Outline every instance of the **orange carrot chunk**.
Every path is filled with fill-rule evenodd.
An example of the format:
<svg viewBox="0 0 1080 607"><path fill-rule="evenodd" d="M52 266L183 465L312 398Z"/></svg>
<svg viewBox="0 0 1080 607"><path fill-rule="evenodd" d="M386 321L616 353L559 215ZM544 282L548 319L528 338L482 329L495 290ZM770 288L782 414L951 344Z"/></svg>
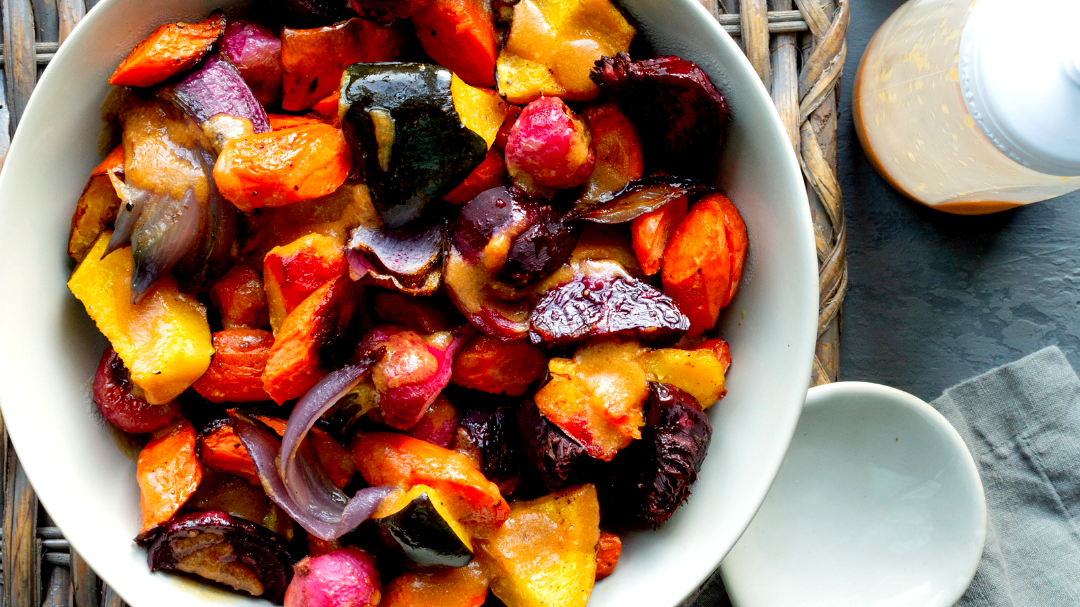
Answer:
<svg viewBox="0 0 1080 607"><path fill-rule="evenodd" d="M203 430L198 439L197 455L202 464L214 472L230 475L242 478L257 486L262 486L253 461L237 435L231 421L223 419L211 423L208 427Z"/></svg>
<svg viewBox="0 0 1080 607"><path fill-rule="evenodd" d="M717 194L717 198L723 213L723 221L731 255L730 291L722 306L728 305L737 292L742 276L746 253L748 246L748 237L745 223L735 205L725 195Z"/></svg>
<svg viewBox="0 0 1080 607"><path fill-rule="evenodd" d="M211 287L211 299L221 314L223 327L227 329L240 328L254 329L266 327L268 323L268 306L263 281L258 272L248 266L239 264L231 269Z"/></svg>
<svg viewBox="0 0 1080 607"><path fill-rule="evenodd" d="M724 214L720 200L724 196L715 193L699 200L676 229L664 254L662 269L662 280L665 293L672 297L689 319L691 324L688 335L693 336L699 335L715 326L721 309L730 296L731 255L724 223Z"/></svg>
<svg viewBox="0 0 1080 607"><path fill-rule="evenodd" d="M181 22L161 26L147 38L138 44L121 63L109 79L109 84L119 86L149 87L187 70L194 66L206 56L224 31L226 21L222 12L214 12L203 22L192 24Z"/></svg>
<svg viewBox="0 0 1080 607"><path fill-rule="evenodd" d="M202 467L195 453L196 435L194 428L188 420L182 418L176 422L157 431L139 454L136 474L141 494L140 504L143 524L139 537L146 537L172 517L194 493L202 480Z"/></svg>
<svg viewBox="0 0 1080 607"><path fill-rule="evenodd" d="M685 196L676 199L656 210L638 217L631 222L631 229L633 248L643 272L650 277L660 271L665 251L676 229L687 215L688 209L688 202Z"/></svg>
<svg viewBox="0 0 1080 607"><path fill-rule="evenodd" d="M262 383L262 377L274 340L273 334L268 331L253 329L228 329L214 333L212 339L215 351L209 370L192 385L198 394L212 402L245 402L269 400Z"/></svg>
<svg viewBox="0 0 1080 607"><path fill-rule="evenodd" d="M497 149L492 148L488 150L485 160L469 174L464 181L444 197L446 201L456 205L465 205L479 194L489 189L496 188L504 185L506 172L503 158Z"/></svg>
<svg viewBox="0 0 1080 607"><path fill-rule="evenodd" d="M411 17L417 36L426 53L438 63L445 66L471 86L491 88L495 87L495 72L497 53L493 15L488 4L479 0L434 0Z"/></svg>

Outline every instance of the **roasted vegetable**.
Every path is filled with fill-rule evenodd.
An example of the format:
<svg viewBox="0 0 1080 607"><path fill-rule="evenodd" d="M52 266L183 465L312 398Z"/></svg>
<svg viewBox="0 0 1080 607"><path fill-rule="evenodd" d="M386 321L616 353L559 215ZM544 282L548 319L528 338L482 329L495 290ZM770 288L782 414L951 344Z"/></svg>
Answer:
<svg viewBox="0 0 1080 607"><path fill-rule="evenodd" d="M689 321L679 309L674 300L645 283L620 277L605 280L587 276L583 276L547 292L539 301L530 318L530 341L535 345L554 350L571 350L590 339L604 337L633 340L649 345L666 345L675 342L689 327Z"/></svg>
<svg viewBox="0 0 1080 607"><path fill-rule="evenodd" d="M186 504L186 509L198 511L223 511L232 516L260 525L286 540L290 540L294 537L293 520L270 500L257 482L253 484L247 480L204 470L203 478L199 487Z"/></svg>
<svg viewBox="0 0 1080 607"><path fill-rule="evenodd" d="M595 579L599 581L609 576L614 570L621 554L622 545L621 538L613 533L601 532L597 546L597 567Z"/></svg>
<svg viewBox="0 0 1080 607"><path fill-rule="evenodd" d="M718 202L723 215L724 230L727 237L731 257L730 290L722 305L725 306L729 304L737 292L742 276L746 253L748 246L748 240L746 226L738 210L729 198L721 194L716 194L712 197Z"/></svg>
<svg viewBox="0 0 1080 607"><path fill-rule="evenodd" d="M221 316L222 325L226 329L259 329L269 326L268 307L263 281L259 273L247 265L237 264L210 288L211 297Z"/></svg>
<svg viewBox="0 0 1080 607"><path fill-rule="evenodd" d="M524 340L508 342L480 333L464 346L454 361L451 382L464 387L491 393L518 396L523 395L528 387L545 373L547 360L542 354Z"/></svg>
<svg viewBox="0 0 1080 607"><path fill-rule="evenodd" d="M493 538L480 545L482 557L492 573L491 591L509 607L542 607L553 605L564 607L584 607L591 593L596 573L596 548L599 537L599 507L595 486L587 484L526 502L514 502L509 517Z"/></svg>
<svg viewBox="0 0 1080 607"><path fill-rule="evenodd" d="M451 93L455 110L466 127L483 137L489 148L492 147L502 126L512 107L495 91L489 88L482 88L468 84L455 73L452 77L451 86Z"/></svg>
<svg viewBox="0 0 1080 607"><path fill-rule="evenodd" d="M213 333L212 341L215 351L209 368L193 385L194 390L211 402L244 402L269 400L269 395L264 391L262 377L274 340L273 334L268 331L253 329L228 329Z"/></svg>
<svg viewBox="0 0 1080 607"><path fill-rule="evenodd" d="M218 152L229 140L255 133L264 133L271 130L265 111L236 67L219 55L214 55L201 64L199 68L176 83L159 90L158 95L176 104L201 126Z"/></svg>
<svg viewBox="0 0 1080 607"><path fill-rule="evenodd" d="M264 256L263 273L270 324L275 330L279 329L286 316L314 291L328 282L346 274L347 265L340 244L331 237L314 233L302 237L286 245L273 248Z"/></svg>
<svg viewBox="0 0 1080 607"><path fill-rule="evenodd" d="M580 198L568 214L571 218L604 224L615 224L629 222L690 194L712 191L711 188L694 179L665 176L654 176L633 181L617 192L600 197L598 201L591 201L585 198Z"/></svg>
<svg viewBox="0 0 1080 607"><path fill-rule="evenodd" d="M295 565L295 575L284 596L284 607L375 607L380 604L381 587L378 569L372 556L357 547L346 547L317 557L306 557Z"/></svg>
<svg viewBox="0 0 1080 607"><path fill-rule="evenodd" d="M373 433L360 435L351 448L360 473L368 484L374 486L391 485L405 490L421 483L434 488L446 499L449 512L474 533L489 531L499 526L505 519L509 509L497 486L491 482L461 454L408 436L392 433Z"/></svg>
<svg viewBox="0 0 1080 607"><path fill-rule="evenodd" d="M420 297L412 297L396 291L378 291L371 295L371 311L376 318L386 324L401 326L421 334L428 334L444 331L448 331L461 326L466 322L450 302L444 298Z"/></svg>
<svg viewBox="0 0 1080 607"><path fill-rule="evenodd" d="M644 527L653 527L667 520L689 496L691 485L695 482L707 452L712 433L711 425L693 397L672 385L650 382L648 402L646 406L647 422L640 440L620 454L613 464L619 470L610 505L611 510L627 523Z"/></svg>
<svg viewBox="0 0 1080 607"><path fill-rule="evenodd" d="M279 404L301 396L321 378L351 355L350 347L357 342L362 321L362 288L346 276L342 276L319 287L285 318L275 340L263 376L264 390Z"/></svg>
<svg viewBox="0 0 1080 607"><path fill-rule="evenodd" d="M586 459L585 449L580 442L574 439L544 416L530 396L522 400L517 417L518 429L524 448L524 453L531 465L538 473L543 484L551 490L557 490L578 479Z"/></svg>
<svg viewBox="0 0 1080 607"><path fill-rule="evenodd" d="M255 22L244 20L229 20L220 45L221 54L238 69L240 74L250 87L255 97L264 107L275 103L280 100L282 92L283 67L281 61L281 41L266 27Z"/></svg>
<svg viewBox="0 0 1080 607"><path fill-rule="evenodd" d="M497 53L494 20L489 3L482 0L433 0L411 16L417 37L427 54L439 64L445 66L470 85L489 88L495 86L495 68Z"/></svg>
<svg viewBox="0 0 1080 607"><path fill-rule="evenodd" d="M475 459L485 476L499 484L500 488L513 486L517 484L524 460L517 425L517 413L511 406L501 406L490 412L475 410L469 412L462 418L454 444L455 449Z"/></svg>
<svg viewBox="0 0 1080 607"><path fill-rule="evenodd" d="M599 90L589 79L589 73L597 59L629 49L635 30L609 0L522 0L514 5L512 24L508 39L497 60L498 89L511 103L525 104L542 96L555 96L570 100L587 100L596 96Z"/></svg>
<svg viewBox="0 0 1080 607"><path fill-rule="evenodd" d="M601 90L613 98L620 108L640 130L647 152L646 161L656 169L663 169L672 174L704 177L713 169L719 153L728 116L727 102L709 78L696 64L674 56L660 57L633 62L628 54L622 52L615 56L606 56L598 62L591 76Z"/></svg>
<svg viewBox="0 0 1080 607"><path fill-rule="evenodd" d="M495 188L505 185L506 170L502 155L494 148L490 148L483 162L467 176L464 181L443 197L445 201L456 205L464 205L483 192Z"/></svg>
<svg viewBox="0 0 1080 607"><path fill-rule="evenodd" d="M664 253L676 229L688 213L688 202L685 196L681 196L655 210L635 218L631 224L634 251L643 271L648 277L660 272Z"/></svg>
<svg viewBox="0 0 1080 607"><path fill-rule="evenodd" d="M223 196L241 210L247 211L264 206L276 207L329 195L344 183L352 166L352 154L340 130L325 124L313 123L239 138L229 141L222 150L213 169L213 177Z"/></svg>
<svg viewBox="0 0 1080 607"><path fill-rule="evenodd" d="M100 234L111 228L117 216L121 202L107 173L115 171L123 173L123 149L120 145L94 169L80 197L75 211L72 216L68 245L68 252L77 262L81 262Z"/></svg>
<svg viewBox="0 0 1080 607"><path fill-rule="evenodd" d="M120 358L110 346L105 349L94 377L93 388L93 398L98 410L108 423L125 432L134 433L153 432L169 424L180 417L180 408L176 402L154 405L150 404L140 395L141 391L131 380L131 375Z"/></svg>
<svg viewBox="0 0 1080 607"><path fill-rule="evenodd" d="M147 292L139 303L131 304L129 289L132 261L130 249L122 248L102 258L111 234L107 232L101 235L82 263L77 266L68 283L69 289L84 305L99 329L108 339L131 373L132 381L142 389L147 402L153 405L168 403L176 398L202 375L209 366L213 352L205 308L195 298L179 292L175 281L170 277L163 278Z"/></svg>
<svg viewBox="0 0 1080 607"><path fill-rule="evenodd" d="M488 578L477 560L469 565L434 574L428 574L407 572L394 579L388 584L380 607L481 607L484 603L488 590Z"/></svg>
<svg viewBox="0 0 1080 607"><path fill-rule="evenodd" d="M676 229L665 251L662 272L664 291L676 301L691 323L689 334L694 337L712 328L718 320L720 310L730 297L731 289L732 256L725 226L725 215L720 203L722 195L717 194L703 198L697 202Z"/></svg>
<svg viewBox="0 0 1080 607"><path fill-rule="evenodd" d="M389 22L399 19L405 19L410 17L427 5L432 0L348 0L347 6L362 17L382 23Z"/></svg>
<svg viewBox="0 0 1080 607"><path fill-rule="evenodd" d="M190 69L209 53L224 31L226 23L224 15L220 11L212 14L203 22L192 24L181 22L161 26L143 41L139 43L121 63L109 79L109 85L149 87Z"/></svg>
<svg viewBox="0 0 1080 607"><path fill-rule="evenodd" d="M303 201L282 207L265 208L258 213L258 226L245 247L248 257L255 263L262 263L265 255L274 247L288 244L304 236L315 233L330 237L344 247L350 232L359 224L376 224L380 220L371 202L366 186L347 182L330 195L315 199Z"/></svg>
<svg viewBox="0 0 1080 607"><path fill-rule="evenodd" d="M552 358L548 364L551 380L538 390L534 398L537 407L545 417L581 444L590 456L606 461L613 459L617 451L629 445L632 439L640 438L640 428L644 423L643 406L648 395L647 377L638 360L643 350L637 343L612 341L591 343L577 350L572 359Z"/></svg>
<svg viewBox="0 0 1080 607"><path fill-rule="evenodd" d="M360 225L352 232L347 251L352 275L356 278L411 295L429 295L436 291L441 283L441 259L446 237L447 228L445 220L435 217L415 221L403 227L391 230Z"/></svg>
<svg viewBox="0 0 1080 607"><path fill-rule="evenodd" d="M196 434L191 423L186 418L181 418L156 431L138 455L136 474L141 496L142 526L138 539L146 539L156 532L159 526L167 522L178 511L197 489L202 478L202 467L195 454Z"/></svg>
<svg viewBox="0 0 1080 607"><path fill-rule="evenodd" d="M461 524L450 512L441 494L432 488L422 484L412 487L409 491L386 497L371 520L379 528L384 541L389 541L409 559L410 568L423 572L434 572L466 565L474 558L470 536Z"/></svg>
<svg viewBox="0 0 1080 607"><path fill-rule="evenodd" d="M598 202L620 191L629 183L642 177L644 166L644 153L636 128L614 103L609 102L602 105L588 107L583 113L591 140L591 144L596 156L595 165L588 178L581 196L582 201Z"/></svg>
<svg viewBox="0 0 1080 607"><path fill-rule="evenodd" d="M348 67L341 81L341 113L344 132L362 168L365 181L388 229L397 228L419 217L428 203L448 193L459 184L483 161L487 151L487 145L482 137L465 126L455 109L451 91L451 73L447 69L429 64L403 63L399 64L356 64Z"/></svg>
<svg viewBox="0 0 1080 607"><path fill-rule="evenodd" d="M595 161L595 153L591 147L591 137L583 121L558 97L541 97L524 108L511 130L506 147L506 164L511 179L530 190L537 186L544 188L561 189L583 184L592 172Z"/></svg>
<svg viewBox="0 0 1080 607"><path fill-rule="evenodd" d="M201 463L207 468L217 473L241 478L253 485L262 487L250 456L237 435L230 419L218 419L206 426L198 435L196 453Z"/></svg>
<svg viewBox="0 0 1080 607"><path fill-rule="evenodd" d="M449 448L455 436L460 416L457 410L441 393L430 406L418 422L405 431L408 435L442 447Z"/></svg>
<svg viewBox="0 0 1080 607"><path fill-rule="evenodd" d="M172 521L155 540L148 553L151 571L179 571L208 579L275 603L280 604L292 574L293 559L285 545L277 536L263 528L220 511L191 513Z"/></svg>
<svg viewBox="0 0 1080 607"><path fill-rule="evenodd" d="M642 365L650 381L670 384L688 393L695 398L700 408L706 409L718 401L726 394L725 383L725 373L730 360L730 354L725 361L714 349L706 347L687 350L668 348L656 350L643 354L641 358Z"/></svg>

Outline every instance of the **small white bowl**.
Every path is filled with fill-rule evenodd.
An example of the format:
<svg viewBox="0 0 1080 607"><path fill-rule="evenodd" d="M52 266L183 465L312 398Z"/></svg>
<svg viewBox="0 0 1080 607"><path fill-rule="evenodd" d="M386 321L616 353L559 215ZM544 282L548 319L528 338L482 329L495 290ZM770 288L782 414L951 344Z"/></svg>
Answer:
<svg viewBox="0 0 1080 607"><path fill-rule="evenodd" d="M896 389L870 383L844 382L811 388L787 456L761 509L721 566L723 580L734 605L741 607L776 606L926 607L951 606L963 595L976 571L985 541L986 509L980 477L968 449L948 421L924 401Z"/></svg>

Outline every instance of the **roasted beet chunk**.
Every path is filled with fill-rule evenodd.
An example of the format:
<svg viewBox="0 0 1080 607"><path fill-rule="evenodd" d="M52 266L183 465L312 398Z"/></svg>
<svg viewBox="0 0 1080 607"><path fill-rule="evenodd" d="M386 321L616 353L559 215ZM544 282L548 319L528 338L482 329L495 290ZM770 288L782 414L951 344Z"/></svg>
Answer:
<svg viewBox="0 0 1080 607"><path fill-rule="evenodd" d="M634 62L625 52L613 57L605 57L598 61L590 76L597 85L614 99L619 107L642 133L648 156L647 161L656 169L662 169L677 175L701 176L711 169L719 151L728 115L726 102L709 78L696 64L674 56L660 57Z"/></svg>
<svg viewBox="0 0 1080 607"><path fill-rule="evenodd" d="M551 274L568 260L576 244L578 235L580 231L575 224L564 222L561 214L548 205L537 206L535 221L512 241L505 267L496 275L497 279L513 286L520 287L539 280Z"/></svg>
<svg viewBox="0 0 1080 607"><path fill-rule="evenodd" d="M261 598L280 604L293 573L294 560L281 540L268 530L220 511L190 513L168 524L149 549L149 563L151 571L163 570L184 572L208 579Z"/></svg>
<svg viewBox="0 0 1080 607"><path fill-rule="evenodd" d="M650 394L646 406L646 426L642 432L642 438L620 453L613 463L618 470L609 506L625 523L640 527L653 527L667 520L689 496L691 486L696 480L710 444L712 429L706 416L692 396L670 384L649 382Z"/></svg>
<svg viewBox="0 0 1080 607"><path fill-rule="evenodd" d="M534 345L557 350L570 350L591 338L605 336L630 340L653 346L670 345L689 329L689 321L672 299L660 291L640 281L618 277L609 279L583 276L568 283L548 291L538 303L531 316L529 338Z"/></svg>
<svg viewBox="0 0 1080 607"><path fill-rule="evenodd" d="M555 491L567 485L579 476L587 457L583 446L546 418L537 407L532 398L523 399L518 411L518 428L526 456L531 465L539 474L541 480L548 489Z"/></svg>
<svg viewBox="0 0 1080 607"><path fill-rule="evenodd" d="M464 416L460 423L455 447L462 451L470 451L479 461L481 470L486 477L498 483L502 483L516 476L522 468L522 454L515 413L511 407L503 406L491 412L479 411L471 411Z"/></svg>
<svg viewBox="0 0 1080 607"><path fill-rule="evenodd" d="M104 419L115 427L126 432L135 433L153 432L167 425L180 416L179 406L174 402L161 405L152 405L135 392L139 392L123 362L110 345L104 352L94 378L93 389L93 399Z"/></svg>

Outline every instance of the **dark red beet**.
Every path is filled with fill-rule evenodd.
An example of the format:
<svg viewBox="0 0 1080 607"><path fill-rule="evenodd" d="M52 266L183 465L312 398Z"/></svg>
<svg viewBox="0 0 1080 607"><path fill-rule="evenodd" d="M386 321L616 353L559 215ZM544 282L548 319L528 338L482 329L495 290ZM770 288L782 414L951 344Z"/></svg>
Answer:
<svg viewBox="0 0 1080 607"><path fill-rule="evenodd" d="M537 208L536 219L526 230L513 239L505 267L496 274L497 279L513 286L520 287L539 280L553 273L568 260L576 244L580 231L575 225L563 221L562 215L546 204Z"/></svg>
<svg viewBox="0 0 1080 607"><path fill-rule="evenodd" d="M293 573L294 560L281 539L266 529L220 511L192 513L178 518L169 523L149 548L148 558L151 571L179 571L205 578L280 604Z"/></svg>
<svg viewBox="0 0 1080 607"><path fill-rule="evenodd" d="M598 61L590 76L602 91L610 96L641 132L649 163L672 174L698 176L706 174L713 166L719 152L728 116L726 101L707 76L696 64L674 56L660 57L633 62L625 52L613 57L604 57Z"/></svg>
<svg viewBox="0 0 1080 607"><path fill-rule="evenodd" d="M710 443L712 430L708 419L693 397L672 385L650 382L650 396L645 406L646 424L642 431L642 439L621 452L611 464L617 469L614 491L609 506L624 522L641 527L653 527L667 520L689 496L691 486L696 480Z"/></svg>
<svg viewBox="0 0 1080 607"><path fill-rule="evenodd" d="M523 232L535 222L538 206L518 190L501 187L483 192L463 207L453 227L450 237L450 244L470 262L475 262L491 239L496 236L508 235L515 237Z"/></svg>
<svg viewBox="0 0 1080 607"><path fill-rule="evenodd" d="M487 478L497 483L508 480L520 473L523 464L521 446L515 413L511 407L503 406L491 412L479 411L471 411L465 415L461 421L455 446L460 450L472 452L478 457L481 470Z"/></svg>
<svg viewBox="0 0 1080 607"><path fill-rule="evenodd" d="M164 427L177 418L180 412L179 405L173 402L162 405L151 405L142 397L135 394L137 388L131 379L129 371L110 345L104 352L94 378L93 387L93 399L99 411L108 423L119 429L131 433L141 433L152 432Z"/></svg>
<svg viewBox="0 0 1080 607"><path fill-rule="evenodd" d="M548 489L555 491L579 479L583 467L588 458L582 445L570 437L541 413L531 397L526 397L521 402L517 415L518 428L526 458L539 475L542 482Z"/></svg>
<svg viewBox="0 0 1080 607"><path fill-rule="evenodd" d="M571 350L588 339L601 336L614 337L659 347L673 343L689 329L689 321L672 299L660 291L640 281L618 277L607 279L584 276L550 290L539 301L531 316L529 337L533 344L550 350Z"/></svg>

